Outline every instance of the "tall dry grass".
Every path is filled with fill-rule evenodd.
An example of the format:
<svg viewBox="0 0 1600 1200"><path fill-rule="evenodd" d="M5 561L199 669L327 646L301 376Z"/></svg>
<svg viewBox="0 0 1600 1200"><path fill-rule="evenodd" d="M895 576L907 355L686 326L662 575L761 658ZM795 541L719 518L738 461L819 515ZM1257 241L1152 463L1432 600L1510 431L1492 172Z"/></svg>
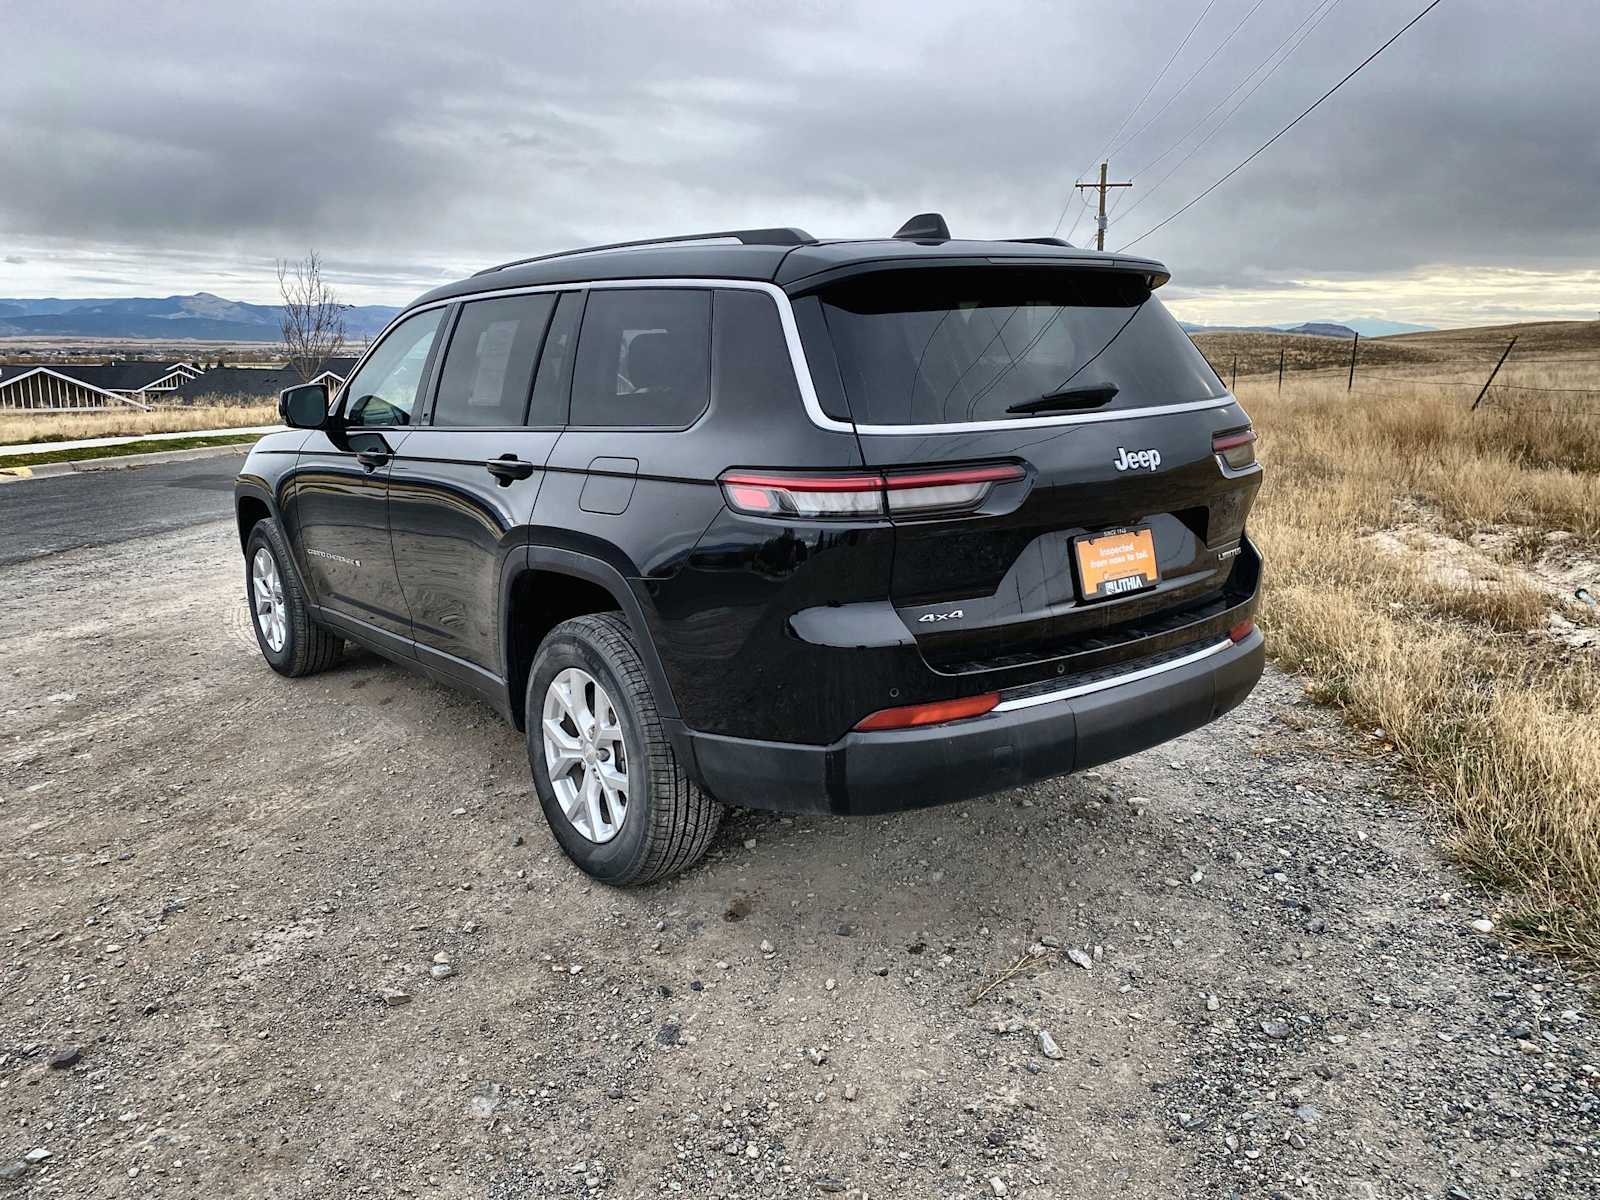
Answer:
<svg viewBox="0 0 1600 1200"><path fill-rule="evenodd" d="M1562 600L1519 579L1514 555L1507 557L1505 579L1480 586L1441 581L1417 560L1375 551L1370 535L1426 519L1461 538L1490 526L1521 529L1511 546L1539 547L1550 530L1574 534L1566 544L1600 559L1600 420L1576 415L1533 421L1498 406L1468 412L1469 399L1396 383L1388 396L1349 396L1342 382L1291 381L1280 396L1274 382L1240 383L1239 394L1261 432L1267 479L1250 527L1268 559L1262 618L1281 663L1304 674L1314 695L1339 706L1357 723L1382 727L1453 821L1452 849L1469 869L1513 897L1511 920L1522 937L1600 963L1600 651L1566 646L1548 636L1546 617ZM1593 619L1574 604L1563 615L1580 622Z"/></svg>
<svg viewBox="0 0 1600 1200"><path fill-rule="evenodd" d="M100 437L247 427L278 423L276 403L262 403L252 399L250 403L160 407L147 411L136 410L78 413L0 412L0 445L43 442Z"/></svg>

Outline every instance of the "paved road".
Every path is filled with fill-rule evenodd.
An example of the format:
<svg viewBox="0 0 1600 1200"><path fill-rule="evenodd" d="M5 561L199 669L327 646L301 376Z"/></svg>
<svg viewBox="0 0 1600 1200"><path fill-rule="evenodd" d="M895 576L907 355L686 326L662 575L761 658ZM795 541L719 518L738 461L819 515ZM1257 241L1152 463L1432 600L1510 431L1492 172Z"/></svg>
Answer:
<svg viewBox="0 0 1600 1200"><path fill-rule="evenodd" d="M136 537L174 531L226 517L230 511L232 482L247 446L238 453L143 467L78 473L50 478L0 483L0 566L8 566L65 550L114 544Z"/></svg>

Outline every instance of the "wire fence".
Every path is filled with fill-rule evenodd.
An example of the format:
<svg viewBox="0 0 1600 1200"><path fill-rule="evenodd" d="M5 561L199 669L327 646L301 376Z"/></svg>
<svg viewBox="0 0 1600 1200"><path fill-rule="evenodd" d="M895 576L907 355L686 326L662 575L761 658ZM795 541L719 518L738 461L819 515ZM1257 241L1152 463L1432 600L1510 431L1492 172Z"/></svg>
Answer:
<svg viewBox="0 0 1600 1200"><path fill-rule="evenodd" d="M1499 355L1487 359L1433 364L1436 370L1455 370L1456 378L1401 374L1405 362L1386 357L1366 368L1361 362L1362 338L1352 339L1344 362L1292 362L1290 347L1280 347L1274 363L1257 350L1224 355L1213 352L1205 356L1223 382L1235 387L1242 368L1246 379L1275 378L1279 391L1287 381L1308 376L1343 382L1348 393L1365 396L1392 396L1394 385L1438 389L1443 396L1459 395L1464 406L1475 410L1489 405L1518 413L1600 417L1600 353L1558 354L1536 351L1515 353L1517 338L1513 336ZM1517 376L1525 367L1547 372L1562 371L1560 382L1522 382ZM1569 370L1581 379L1576 384L1566 375ZM1295 358L1303 358L1303 348L1296 347ZM1593 386L1580 378L1592 374ZM1391 386L1373 389L1373 383Z"/></svg>

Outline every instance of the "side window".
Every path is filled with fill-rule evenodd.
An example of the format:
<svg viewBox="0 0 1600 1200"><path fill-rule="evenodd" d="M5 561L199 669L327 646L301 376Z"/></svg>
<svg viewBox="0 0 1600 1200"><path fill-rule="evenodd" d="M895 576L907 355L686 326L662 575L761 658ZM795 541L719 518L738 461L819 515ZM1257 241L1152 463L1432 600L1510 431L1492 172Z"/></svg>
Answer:
<svg viewBox="0 0 1600 1200"><path fill-rule="evenodd" d="M571 403L571 423L576 426L682 427L692 423L709 403L710 345L710 291L674 288L670 289L593 289L588 297L577 352Z"/></svg>
<svg viewBox="0 0 1600 1200"><path fill-rule="evenodd" d="M521 426L528 404L539 347L556 300L548 293L513 296L465 303L446 352L432 423L441 426Z"/></svg>
<svg viewBox="0 0 1600 1200"><path fill-rule="evenodd" d="M345 389L344 412L346 423L351 426L389 426L410 424L415 408L432 344L446 309L442 307L418 314L401 322L383 339Z"/></svg>
<svg viewBox="0 0 1600 1200"><path fill-rule="evenodd" d="M802 411L802 402L794 369L775 304L770 297L756 291L741 289L719 289L716 294L713 327L713 386L720 409L734 407L759 419L762 414L790 414Z"/></svg>
<svg viewBox="0 0 1600 1200"><path fill-rule="evenodd" d="M527 423L531 427L564 426L567 422L573 355L578 336L579 322L584 306L584 295L580 292L563 292L543 345Z"/></svg>

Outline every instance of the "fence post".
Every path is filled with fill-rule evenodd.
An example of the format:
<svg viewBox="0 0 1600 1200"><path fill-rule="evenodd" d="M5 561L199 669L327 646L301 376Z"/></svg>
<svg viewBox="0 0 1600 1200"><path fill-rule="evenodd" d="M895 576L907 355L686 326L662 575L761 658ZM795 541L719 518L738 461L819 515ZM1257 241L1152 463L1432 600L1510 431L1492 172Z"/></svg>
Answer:
<svg viewBox="0 0 1600 1200"><path fill-rule="evenodd" d="M1517 341L1517 337L1513 336L1497 362L1491 373L1468 411L1474 411L1479 407L1495 377Z"/></svg>
<svg viewBox="0 0 1600 1200"><path fill-rule="evenodd" d="M1280 347L1280 360L1278 366L1278 377L1277 390L1281 394L1283 380L1285 360L1285 349Z"/></svg>
<svg viewBox="0 0 1600 1200"><path fill-rule="evenodd" d="M1352 348L1349 369L1349 376L1347 382L1347 392L1353 390L1353 382L1357 359L1357 351L1359 344L1360 336L1357 332L1352 343Z"/></svg>
<svg viewBox="0 0 1600 1200"><path fill-rule="evenodd" d="M1233 356L1231 372L1230 391L1236 390L1237 374L1237 352Z"/></svg>

